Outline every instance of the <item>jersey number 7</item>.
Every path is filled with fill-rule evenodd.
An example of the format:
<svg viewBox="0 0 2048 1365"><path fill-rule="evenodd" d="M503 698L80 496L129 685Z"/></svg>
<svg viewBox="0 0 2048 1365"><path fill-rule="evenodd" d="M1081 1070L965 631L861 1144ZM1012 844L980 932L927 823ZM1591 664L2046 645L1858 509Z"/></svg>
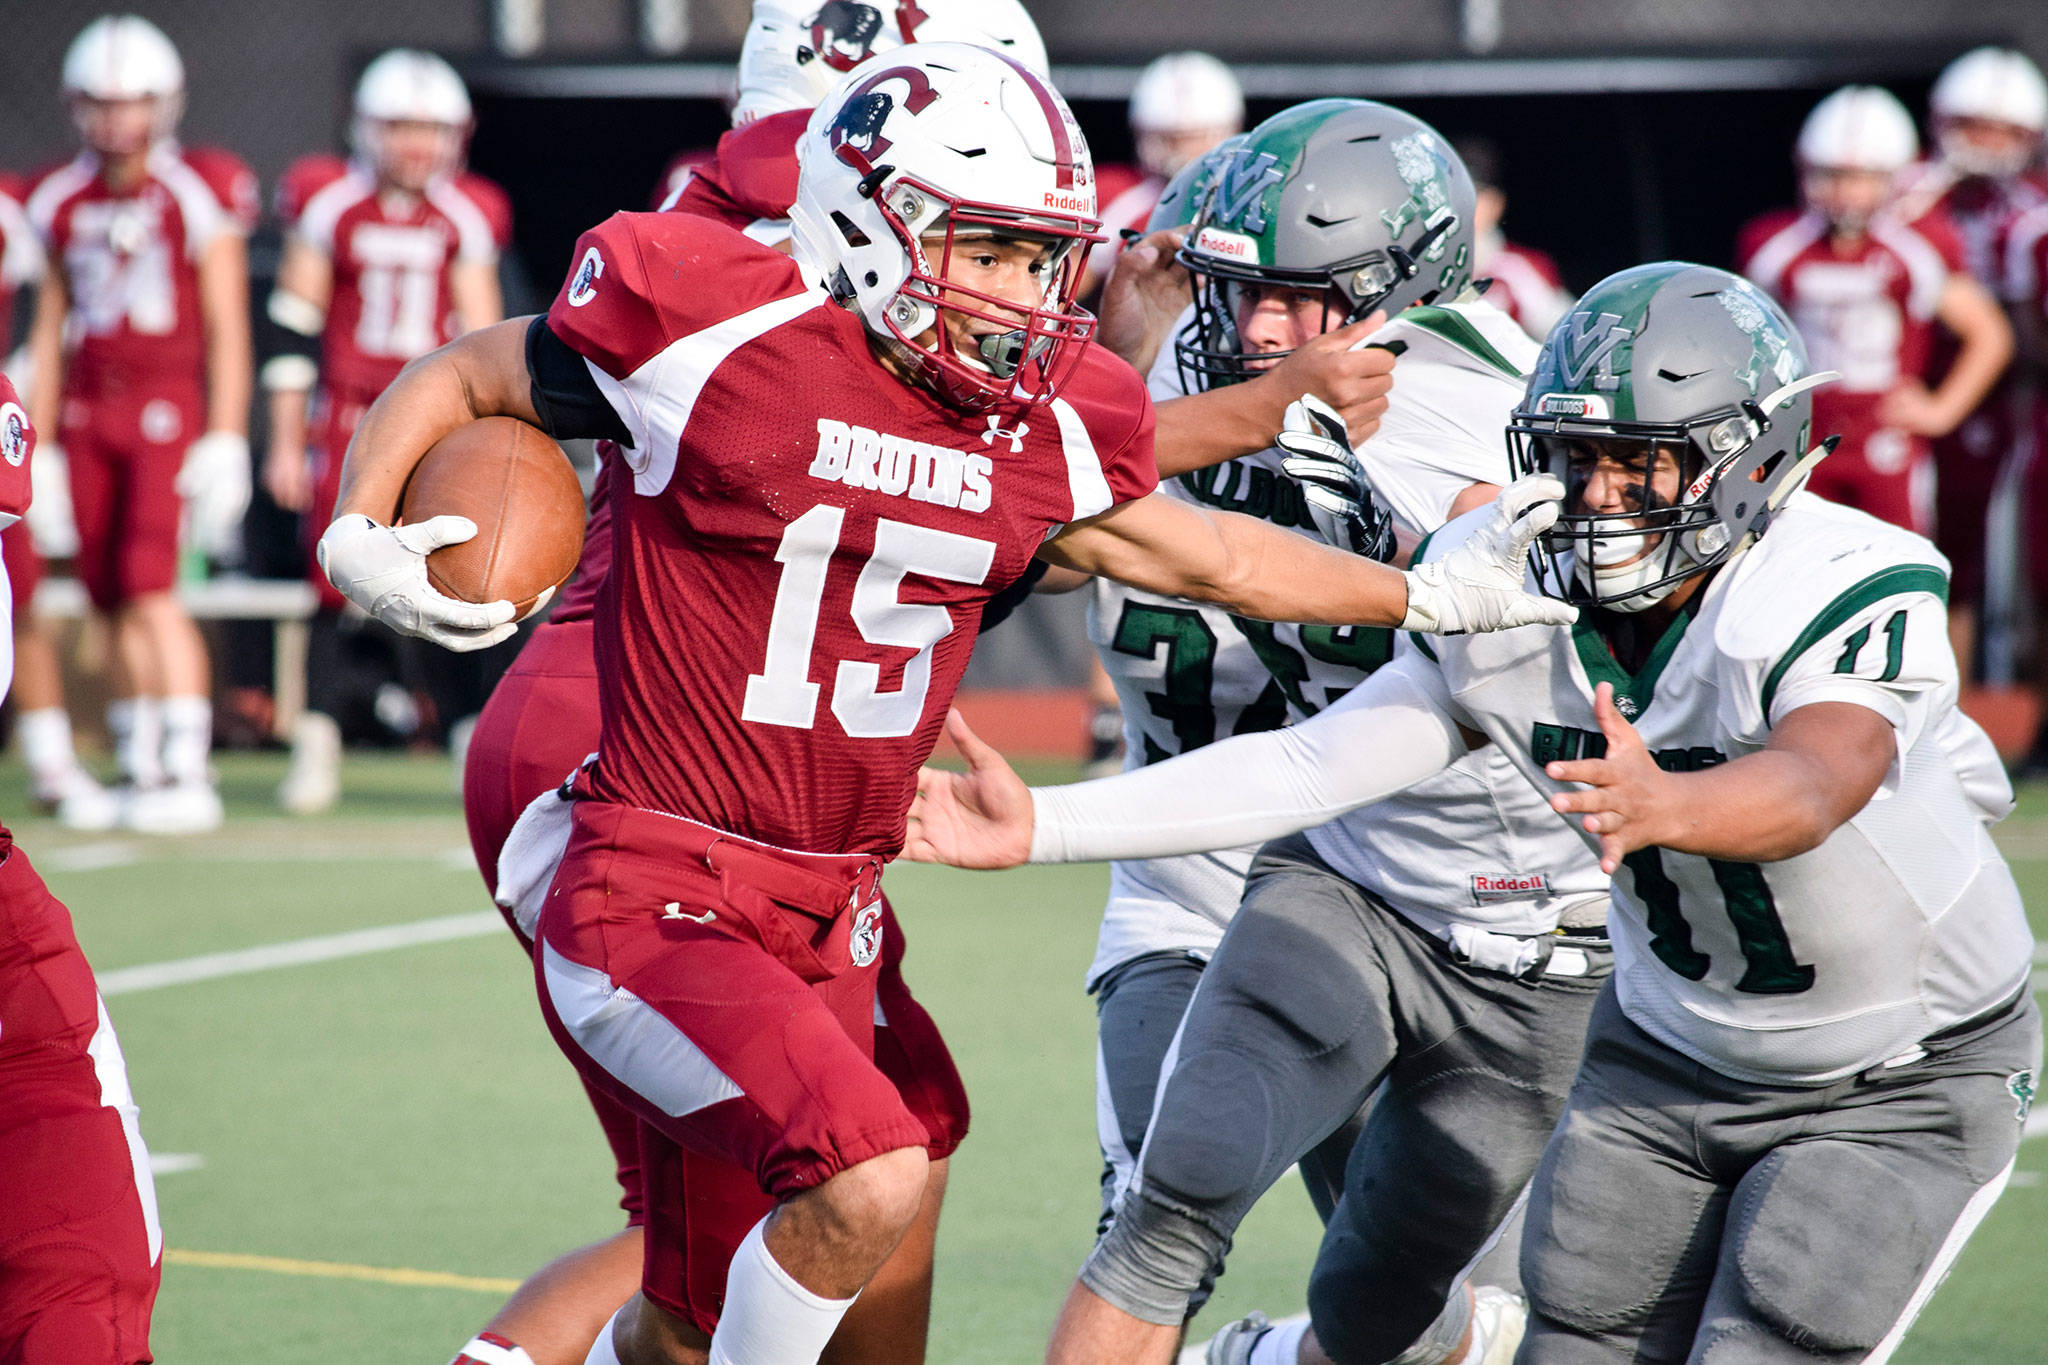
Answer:
<svg viewBox="0 0 2048 1365"><path fill-rule="evenodd" d="M851 617L862 638L872 645L914 649L897 691L880 692L881 668L877 663L844 659L837 663L831 709L846 733L859 739L910 735L920 723L929 689L933 648L955 627L950 610L934 603L904 603L898 596L903 579L911 573L976 586L986 581L996 549L994 543L907 523L877 519L874 552L862 568L852 596ZM829 564L841 537L846 509L821 504L789 523L774 556L784 567L773 606L762 670L747 679L741 717L746 721L802 729L814 727L820 686L809 678Z"/></svg>

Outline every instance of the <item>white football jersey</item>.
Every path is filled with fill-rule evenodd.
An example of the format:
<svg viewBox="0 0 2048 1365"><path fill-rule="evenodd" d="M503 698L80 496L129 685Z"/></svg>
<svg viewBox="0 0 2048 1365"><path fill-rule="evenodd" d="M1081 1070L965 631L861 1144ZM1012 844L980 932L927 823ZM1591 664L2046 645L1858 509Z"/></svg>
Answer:
<svg viewBox="0 0 2048 1365"><path fill-rule="evenodd" d="M1762 539L1717 576L1657 643L1639 673L1629 678L1590 625L1428 640L1455 701L1543 793L1557 790L1542 765L1605 751L1592 703L1597 682L1613 682L1619 707L1666 770L1693 771L1759 751L1788 712L1818 702L1851 702L1879 712L1896 727L1899 755L1878 796L1814 850L1782 861L1752 865L1651 848L1632 853L1614 882L1611 919L1619 1000L1629 1019L1666 1044L1731 1078L1766 1084L1823 1084L1911 1052L1921 1039L1993 1007L2023 987L2031 973L2032 940L2015 884L1988 831L2011 807L2011 790L1986 736L1957 709L1958 679L1946 632L1947 563L1927 540L1806 492L1794 494ZM1428 549L1433 558L1479 524L1478 513L1444 530Z"/></svg>
<svg viewBox="0 0 2048 1365"><path fill-rule="evenodd" d="M1127 767L1139 767L1235 734L1267 729L1317 713L1393 656L1396 633L1383 628L1276 625L1098 580L1091 604L1090 635L1123 707ZM1606 880L1577 838L1559 838L1554 817L1504 760L1480 753L1414 790L1310 834L1320 856L1433 932L1460 921L1511 934L1548 932L1569 902L1607 896ZM1459 494L1474 483L1505 483L1510 475L1503 431L1538 348L1503 311L1477 300L1401 313L1369 340L1400 348L1387 415L1359 452L1380 498L1412 538L1441 526ZM1112 864L1111 892L1088 983L1144 952L1182 951L1207 958L1235 911L1255 848ZM1312 538L1316 535L1298 487L1281 469L1282 452L1270 449L1162 482L1161 493L1204 506L1256 516ZM1187 392L1170 346L1165 348L1147 380L1155 400L1178 398Z"/></svg>

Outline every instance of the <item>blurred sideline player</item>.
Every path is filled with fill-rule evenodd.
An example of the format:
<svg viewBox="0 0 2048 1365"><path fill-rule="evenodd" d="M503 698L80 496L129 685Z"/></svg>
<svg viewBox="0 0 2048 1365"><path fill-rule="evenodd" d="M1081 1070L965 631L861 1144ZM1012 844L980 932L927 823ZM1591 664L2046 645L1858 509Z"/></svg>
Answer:
<svg viewBox="0 0 2048 1365"><path fill-rule="evenodd" d="M391 619L483 643L509 625L510 604L460 605L427 589L422 552L467 525L385 526L407 472L436 438L486 412L540 421L559 437L607 434L632 450L615 490L615 563L596 622L604 725L598 762L577 777L572 840L541 915L538 984L549 1027L585 1076L636 1110L644 1141L750 1168L749 1183L704 1171L690 1203L650 1198L643 1291L593 1348L592 1361L812 1361L916 1216L925 1192L929 1134L870 1060L881 908L876 878L901 838L918 762L934 745L984 604L1037 554L1266 615L1484 629L1563 613L1520 592L1522 551L1547 518L1540 485L1514 493L1530 516L1517 527L1505 508L1462 561L1419 579L1313 547L1255 523L1151 498L1149 405L1128 366L1086 345L1093 321L1071 303L1094 220L1085 142L1057 94L1014 61L960 44L922 44L875 70L855 70L813 116L802 144L793 260L689 214L621 215L588 234L551 313L459 341L388 389L359 431L324 561L336 581ZM782 401L793 366L814 377L798 409ZM727 287L713 300L682 272L705 271Z"/></svg>
<svg viewBox="0 0 2048 1365"><path fill-rule="evenodd" d="M2004 286L2006 238L2013 219L2048 200L2041 160L2044 127L2048 129L2048 85L2033 62L2015 50L1985 47L1966 53L1946 67L1930 93L1929 112L1935 154L1903 174L1893 212L1910 223L1936 211L1946 216L1961 238L1968 272L1996 296ZM1973 678L1981 660L1994 680L2009 675L2020 551L2017 540L2022 473L2013 462L2020 444L2011 386L2001 384L1954 433L1934 443L1939 480L1936 541L1953 566L1950 621L1964 680ZM1947 363L1949 347L1938 338L1935 368Z"/></svg>
<svg viewBox="0 0 2048 1365"><path fill-rule="evenodd" d="M1104 1162L1101 1232L1054 1331L1050 1361L1165 1362L1216 1277L1245 1213L1291 1165L1302 1174L1335 1248L1311 1292L1347 1305L1320 1325L1343 1360L1408 1357L1419 1365L1513 1351L1522 1311L1504 1291L1453 1288L1515 1202L1561 1109L1594 997L1609 965L1600 930L1608 888L1594 861L1505 761L1483 755L1407 795L1368 809L1255 863L1256 847L1116 863L1088 985L1098 1004L1097 1115ZM1537 347L1501 309L1470 291L1475 192L1449 144L1406 112L1369 101L1323 99L1277 113L1233 144L1180 257L1201 282L1148 380L1163 423L1188 394L1235 389L1320 338L1343 334L1400 352L1385 418L1357 448L1369 550L1388 556L1496 496L1507 469L1501 436ZM1097 582L1089 633L1122 698L1131 769L1319 713L1395 656L1392 633L1245 622L1213 608ZM1162 483L1162 495L1248 513L1315 539L1319 509L1285 473L1328 436L1301 411L1238 458ZM1260 1316L1221 1333L1212 1351L1241 1351L1268 1334L1292 1347L1307 1323L1270 1326ZM1301 863L1325 869L1333 893L1302 895ZM1380 309L1392 314L1368 339L1345 320ZM1240 1103L1239 1120L1219 1130L1216 1113ZM1387 1080L1365 1126L1354 1117Z"/></svg>
<svg viewBox="0 0 2048 1365"><path fill-rule="evenodd" d="M1984 733L1962 715L1942 614L1943 562L1928 541L1798 489L1816 459L1806 394L1830 376L1809 372L1796 329L1768 297L1729 272L1665 261L1596 284L1545 344L1509 432L1519 470L1546 469L1568 486L1567 507L1537 560L1536 582L1586 609L1575 626L1423 641L1314 719L1282 732L1238 737L1118 778L1029 792L995 753L967 738L970 774L924 773L905 853L976 867L1172 854L1302 829L1421 779L1476 748L1497 747L1613 874L1614 975L1594 1009L1576 1082L1532 1183L1520 1263L1532 1310L1518 1365L1888 1360L2011 1177L2040 1066L2041 1018L2029 986L2034 946L2017 886L1989 831L2012 807L2012 790ZM1431 558L1485 520L1474 514L1433 537ZM1218 1365L1282 1365L1259 1348Z"/></svg>
<svg viewBox="0 0 2048 1365"><path fill-rule="evenodd" d="M1544 252L1507 239L1502 226L1507 206L1502 163L1498 145L1483 137L1460 137L1452 143L1471 173L1477 197L1473 277L1492 280L1484 298L1514 319L1532 338L1541 341L1570 308L1572 298L1554 261Z"/></svg>
<svg viewBox="0 0 2048 1365"><path fill-rule="evenodd" d="M251 384L245 237L256 216L256 179L242 162L221 150L180 148L173 136L183 105L183 68L171 42L149 22L131 15L96 19L71 44L63 68L64 91L86 147L75 160L40 177L26 205L49 258L33 328L31 411L44 430L55 430L66 453L79 543L77 570L96 611L111 624L116 664L108 717L129 798L124 817L136 830L170 833L218 827L222 810L210 768L210 670L205 641L176 595L182 512L187 544L216 555L236 545L250 487L247 423Z"/></svg>
<svg viewBox="0 0 2048 1365"><path fill-rule="evenodd" d="M496 893L500 853L519 814L597 750L599 701L592 618L612 557L611 496L617 447L600 441L600 463L578 572L528 641L483 710L465 758L464 803L472 847L487 885ZM969 1108L964 1086L935 1026L902 978L903 940L884 899L884 956L877 991L876 1061L929 1133L930 1178L917 1225L850 1314L829 1357L835 1364L922 1359L931 1288L932 1254L949 1158L968 1132ZM796 144L814 106L843 74L815 54L835 50L781 4L759 4L742 52L736 126L672 193L664 207L709 218L764 242L786 244L797 179ZM464 1351L470 1361L492 1363L489 1350L522 1350L538 1365L579 1365L605 1320L639 1288L646 1189L635 1119L615 1098L586 1086L613 1153L628 1227L617 1235L564 1256L535 1274ZM913 29L914 34L967 32L1030 66L1043 66L1043 48L1027 14L1013 3L934 2ZM886 52L901 46L894 28L873 27L873 47ZM531 954L532 936L513 918L513 929Z"/></svg>
<svg viewBox="0 0 2048 1365"><path fill-rule="evenodd" d="M2023 376L2018 388L2026 405L2020 433L2026 445L2018 545L2034 611L2029 678L2037 690L2048 697L2048 203L2017 217L2009 231L2005 296L2012 311ZM2034 773L2048 768L2048 728L2044 727L2024 765Z"/></svg>
<svg viewBox="0 0 2048 1365"><path fill-rule="evenodd" d="M147 1334L160 1278L161 1235L149 1162L121 1049L65 907L52 895L4 826L0 826L0 1359L12 1365L131 1365L152 1360ZM30 504L34 432L10 382L0 375L0 525L13 525ZM0 671L0 697L4 697L12 659ZM12 608L0 584L0 613ZM0 629L0 654L10 632Z"/></svg>
<svg viewBox="0 0 2048 1365"><path fill-rule="evenodd" d="M11 586L15 661L16 732L23 760L29 771L31 799L70 829L103 830L117 823L118 804L78 761L64 695L58 644L51 627L34 612L34 594L43 577L44 562L37 540L44 537L68 556L75 551L76 535L61 454L49 459L38 462L36 477L41 493L26 517L0 532L0 557L4 557ZM0 348L11 341L18 290L41 281L46 269L41 244L25 212L26 185L11 175L0 175Z"/></svg>
<svg viewBox="0 0 2048 1365"><path fill-rule="evenodd" d="M1783 304L1806 340L1814 366L1842 376L1813 395L1815 422L1842 443L1808 478L1809 490L1926 537L1934 532L1938 476L1929 440L1947 435L1979 405L2011 360L2011 329L1995 298L1963 268L1961 248L1932 212L1910 227L1886 210L1895 177L1911 163L1918 147L1911 118L1894 97L1876 86L1847 86L1826 97L1811 111L1798 137L1796 155L1804 207L1767 214L1742 229L1737 268ZM1932 392L1925 384L1936 323L1959 341L1953 362Z"/></svg>
<svg viewBox="0 0 2048 1365"><path fill-rule="evenodd" d="M268 306L274 341L261 375L269 397L271 432L263 473L265 487L281 508L301 514L311 580L321 595L308 658L309 706L293 729L291 766L278 792L281 806L301 815L327 810L339 797L341 744L338 708L345 601L319 571L311 549L332 517L343 454L361 414L407 362L461 334L502 319L496 263L510 236L510 202L499 187L462 166L473 121L467 90L451 66L432 54L398 48L366 66L354 95L354 157L308 156L291 166L280 188L279 209L287 229L286 248Z"/></svg>
<svg viewBox="0 0 2048 1365"><path fill-rule="evenodd" d="M1041 77L1050 77L1046 48L1034 22L1019 0L928 0L755 0L739 59L737 96L731 112L732 129L743 130L758 120L795 111L809 113L844 73L876 56L915 42L965 42L1004 53ZM718 167L722 175L735 175L742 144L755 154L789 161L788 193L774 196L785 205L794 193L793 134L762 142L730 145L723 138L717 153L697 148L678 153L665 169L654 206L667 209L695 174L707 167Z"/></svg>
<svg viewBox="0 0 2048 1365"><path fill-rule="evenodd" d="M1205 52L1178 52L1157 58L1141 71L1128 104L1128 120L1136 145L1138 167L1101 167L1098 193L1107 246L1091 260L1090 293L1106 278L1123 246L1123 232L1144 230L1168 182L1218 144L1244 130L1244 103L1239 83L1226 65Z"/></svg>

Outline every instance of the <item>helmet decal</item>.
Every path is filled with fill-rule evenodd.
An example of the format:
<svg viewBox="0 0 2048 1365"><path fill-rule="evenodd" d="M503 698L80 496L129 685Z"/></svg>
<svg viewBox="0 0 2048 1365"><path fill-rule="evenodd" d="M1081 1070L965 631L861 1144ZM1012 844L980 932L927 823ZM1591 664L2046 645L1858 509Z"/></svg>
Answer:
<svg viewBox="0 0 2048 1365"><path fill-rule="evenodd" d="M881 131L896 105L896 97L877 88L892 80L902 81L907 88L904 105L912 113L920 113L938 97L925 72L914 67L905 66L886 69L865 79L846 101L826 131L827 142L835 151L850 147L871 162L883 154L892 143Z"/></svg>
<svg viewBox="0 0 2048 1365"><path fill-rule="evenodd" d="M1381 218L1391 234L1398 237L1415 221L1431 222L1438 213L1448 208L1448 193L1444 182L1445 165L1444 150L1434 135L1425 129L1391 143L1397 173L1410 190L1410 196L1404 203L1381 211ZM1439 238L1425 258L1435 260L1443 254L1443 239Z"/></svg>
<svg viewBox="0 0 2048 1365"><path fill-rule="evenodd" d="M1571 322L1572 333L1560 357L1562 375L1567 387L1578 388L1592 375L1595 389L1610 392L1620 389L1620 376L1614 368L1615 354L1621 345L1632 340L1634 330L1620 326L1621 316L1608 312L1596 314L1582 311L1573 315Z"/></svg>
<svg viewBox="0 0 2048 1365"><path fill-rule="evenodd" d="M1789 340L1773 323L1770 314L1756 299L1736 288L1721 291L1717 298L1737 327L1749 337L1753 348L1749 362L1735 374L1746 385L1753 397L1758 394L1760 382L1767 372L1777 384L1787 383L1798 374L1799 362L1791 350Z"/></svg>
<svg viewBox="0 0 2048 1365"><path fill-rule="evenodd" d="M833 70L848 72L872 56L874 40L882 30L882 15L874 6L852 0L826 0L819 11L808 19L810 43L796 52L799 65L820 59Z"/></svg>
<svg viewBox="0 0 2048 1365"><path fill-rule="evenodd" d="M907 43L917 41L916 29L931 16L913 0L899 0L896 9L896 22L899 35L903 42Z"/></svg>
<svg viewBox="0 0 2048 1365"><path fill-rule="evenodd" d="M1244 148L1229 160L1214 179L1206 222L1239 227L1253 234L1263 232L1268 224L1267 191L1281 183L1284 172L1277 157L1270 152Z"/></svg>

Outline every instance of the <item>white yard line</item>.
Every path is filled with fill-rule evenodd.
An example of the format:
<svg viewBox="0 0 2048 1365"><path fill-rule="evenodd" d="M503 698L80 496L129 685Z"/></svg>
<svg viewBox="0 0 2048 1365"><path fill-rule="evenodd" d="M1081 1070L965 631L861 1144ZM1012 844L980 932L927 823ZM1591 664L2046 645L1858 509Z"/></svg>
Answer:
<svg viewBox="0 0 2048 1365"><path fill-rule="evenodd" d="M150 1153L150 1174L157 1177L202 1169L206 1164L203 1155L195 1153Z"/></svg>
<svg viewBox="0 0 2048 1365"><path fill-rule="evenodd" d="M253 948L105 971L98 975L101 996L109 997L171 986L422 945L505 933L504 919L495 911L475 912L277 943Z"/></svg>

